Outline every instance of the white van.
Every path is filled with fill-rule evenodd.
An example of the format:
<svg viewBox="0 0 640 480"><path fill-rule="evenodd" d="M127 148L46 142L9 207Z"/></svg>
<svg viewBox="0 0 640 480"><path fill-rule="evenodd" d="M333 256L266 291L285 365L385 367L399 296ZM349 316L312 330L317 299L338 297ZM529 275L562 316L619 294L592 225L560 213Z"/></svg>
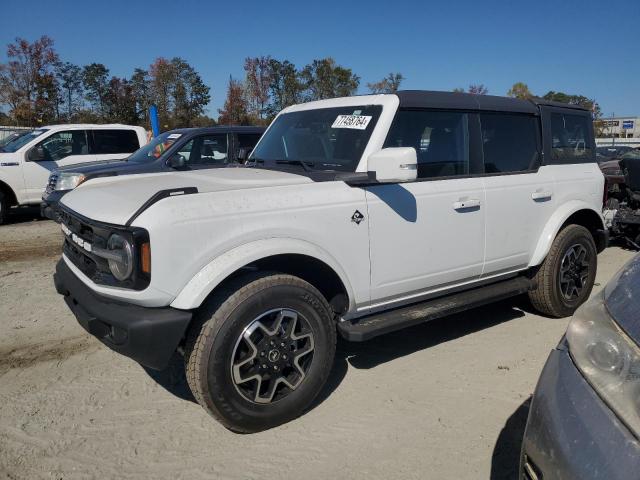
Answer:
<svg viewBox="0 0 640 480"><path fill-rule="evenodd" d="M147 143L146 130L142 127L116 124L106 125L80 124L68 124L41 127L4 145L0 150L0 224L4 222L9 208L15 205L35 205L39 204L51 172L63 166L106 160L123 158Z"/></svg>

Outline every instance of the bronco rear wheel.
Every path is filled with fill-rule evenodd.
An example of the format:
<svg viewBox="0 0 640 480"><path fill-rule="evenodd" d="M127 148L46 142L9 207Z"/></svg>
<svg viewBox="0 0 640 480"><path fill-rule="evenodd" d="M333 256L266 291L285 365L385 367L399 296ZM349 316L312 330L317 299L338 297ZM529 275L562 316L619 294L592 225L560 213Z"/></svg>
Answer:
<svg viewBox="0 0 640 480"><path fill-rule="evenodd" d="M533 305L539 312L554 317L563 317L570 316L589 296L594 285L597 267L597 253L594 240L590 232L585 227L577 225L569 225L559 232L552 245L548 255L536 273L537 288L529 293L529 297Z"/></svg>
<svg viewBox="0 0 640 480"><path fill-rule="evenodd" d="M246 433L260 431L286 422L302 414L321 390L330 372L335 352L336 332L330 308L323 296L310 284L292 275L262 273L241 277L213 296L201 308L188 334L185 349L185 364L187 380L196 399L202 407L229 429Z"/></svg>

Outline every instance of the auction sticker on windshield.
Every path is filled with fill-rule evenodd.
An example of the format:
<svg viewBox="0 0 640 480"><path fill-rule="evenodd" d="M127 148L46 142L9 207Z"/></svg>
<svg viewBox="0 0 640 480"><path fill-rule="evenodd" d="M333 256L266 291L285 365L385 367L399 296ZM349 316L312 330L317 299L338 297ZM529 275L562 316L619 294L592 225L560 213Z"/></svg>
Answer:
<svg viewBox="0 0 640 480"><path fill-rule="evenodd" d="M331 128L339 128L358 129L362 130L366 129L369 123L373 116L353 115L338 115Z"/></svg>

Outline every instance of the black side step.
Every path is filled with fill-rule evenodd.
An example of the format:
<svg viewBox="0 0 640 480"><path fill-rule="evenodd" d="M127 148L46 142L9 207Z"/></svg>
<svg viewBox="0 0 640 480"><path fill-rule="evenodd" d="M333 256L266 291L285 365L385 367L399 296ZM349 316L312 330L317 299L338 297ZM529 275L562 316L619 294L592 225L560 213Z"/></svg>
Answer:
<svg viewBox="0 0 640 480"><path fill-rule="evenodd" d="M480 306L527 292L535 287L535 282L531 279L521 276L502 281L418 303L356 319L355 323L350 321L343 321L338 324L338 330L343 337L350 341L365 341L380 335Z"/></svg>

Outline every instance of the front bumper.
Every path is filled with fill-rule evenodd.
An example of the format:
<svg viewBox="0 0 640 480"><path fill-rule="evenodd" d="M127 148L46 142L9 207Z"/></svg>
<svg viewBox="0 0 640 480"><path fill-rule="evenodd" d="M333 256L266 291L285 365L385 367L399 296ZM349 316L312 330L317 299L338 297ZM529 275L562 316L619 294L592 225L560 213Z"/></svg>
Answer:
<svg viewBox="0 0 640 480"><path fill-rule="evenodd" d="M551 352L540 378L534 396L523 441L520 479L525 480L537 478L524 470L532 471L541 479L605 479L610 480L635 478L640 470L640 444L601 399L576 368L566 349L562 346Z"/></svg>
<svg viewBox="0 0 640 480"><path fill-rule="evenodd" d="M111 349L134 360L143 365L158 370L165 368L185 333L192 316L190 311L177 310L170 307L152 308L114 301L95 293L81 281L61 259L57 264L54 279L57 292L64 296L65 301L82 327Z"/></svg>
<svg viewBox="0 0 640 480"><path fill-rule="evenodd" d="M61 198L71 190L57 190L49 193L45 193L42 198L42 202L40 206L41 216L45 217L60 223L59 213L58 208Z"/></svg>

